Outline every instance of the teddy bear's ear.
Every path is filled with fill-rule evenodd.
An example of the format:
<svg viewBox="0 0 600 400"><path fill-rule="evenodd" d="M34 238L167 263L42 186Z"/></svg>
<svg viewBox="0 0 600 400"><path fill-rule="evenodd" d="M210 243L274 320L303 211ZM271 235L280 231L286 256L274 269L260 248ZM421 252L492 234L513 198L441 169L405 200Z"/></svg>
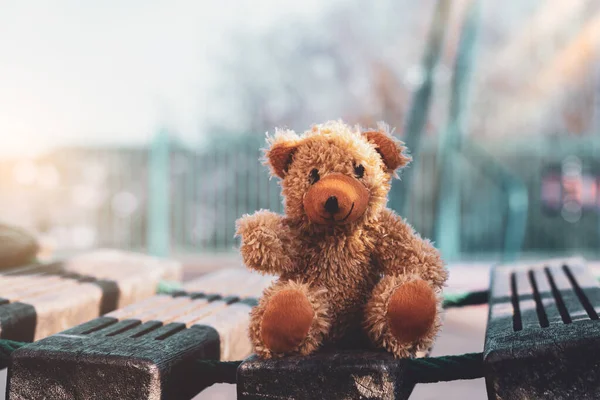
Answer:
<svg viewBox="0 0 600 400"><path fill-rule="evenodd" d="M389 172L392 172L399 168L406 166L411 161L411 157L405 154L404 153L405 148L402 143L396 140L384 130L371 130L362 133L370 143L374 144L376 148Z"/></svg>
<svg viewBox="0 0 600 400"><path fill-rule="evenodd" d="M293 131L277 131L275 137L268 140L270 147L265 152L266 160L266 164L270 166L273 173L275 175L282 179L284 178L293 159L293 156L299 145L300 139Z"/></svg>

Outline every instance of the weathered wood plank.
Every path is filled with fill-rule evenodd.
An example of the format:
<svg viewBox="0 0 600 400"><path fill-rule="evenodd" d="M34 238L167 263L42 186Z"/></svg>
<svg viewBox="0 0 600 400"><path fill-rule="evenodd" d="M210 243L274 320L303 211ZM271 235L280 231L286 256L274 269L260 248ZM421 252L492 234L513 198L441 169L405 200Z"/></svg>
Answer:
<svg viewBox="0 0 600 400"><path fill-rule="evenodd" d="M168 295L157 295L31 344L13 353L12 364L9 369L7 391L9 399L37 398L50 395L54 399L96 398L100 392L103 398L134 399L179 399L190 398L204 388L205 382L201 379L190 379L186 371L193 370L194 359L240 360L251 354L251 348L247 333L250 309L256 300L249 297L261 292L272 280L241 269L219 271L185 284L184 291Z"/></svg>
<svg viewBox="0 0 600 400"><path fill-rule="evenodd" d="M5 299L5 304L0 304L0 338L24 341L31 341L40 339L124 306L153 295L160 279L177 280L181 277L181 266L176 262L155 259L144 255L110 250L100 250L76 256L64 261L43 265L34 265L23 267L0 273L0 298Z"/></svg>
<svg viewBox="0 0 600 400"><path fill-rule="evenodd" d="M137 336L131 337L134 329L113 333L118 320L101 316L95 323L101 328L88 333L68 331L62 334L57 334L32 344L15 352L8 376L7 393L9 399L49 398L54 399L91 399L95 398L118 399L189 399L199 390L195 384L184 379L186 370L192 369L196 359L218 359L219 349L219 338L214 330L205 326L196 326L186 329L176 324L164 325L157 323L143 331L136 329Z"/></svg>
<svg viewBox="0 0 600 400"><path fill-rule="evenodd" d="M210 326L216 330L221 338L220 355L220 360L227 361L238 360L252 353L252 345L249 339L248 332L248 327L250 320L249 316L252 306L246 303L240 302L236 302L225 308L222 308L214 313L205 316L196 321L194 324Z"/></svg>
<svg viewBox="0 0 600 400"><path fill-rule="evenodd" d="M554 399L563 398L594 399L600 397L600 377L597 373L600 363L600 327L597 311L600 301L600 286L580 258L548 260L544 262L496 266L492 271L489 316L484 351L484 361L487 391L490 399Z"/></svg>
<svg viewBox="0 0 600 400"><path fill-rule="evenodd" d="M181 281L182 271L180 263L176 261L156 258L142 254L115 250L99 250L70 258L64 267L67 272L114 281L115 277L119 277L119 294L115 308L119 308L155 294L158 283L162 280Z"/></svg>
<svg viewBox="0 0 600 400"><path fill-rule="evenodd" d="M576 294L573 289L571 284L561 265L550 265L548 268L557 291L559 291L568 316L569 316L572 322L589 319L589 316L579 301Z"/></svg>
<svg viewBox="0 0 600 400"><path fill-rule="evenodd" d="M252 356L239 367L237 379L237 394L239 400L291 399L300 400L326 399L331 400L354 399L401 400L408 399L414 387L410 380L403 379L405 375L405 364L400 360L395 360L391 354L381 352L342 351L333 353L324 352L306 356L293 356L277 359L262 360Z"/></svg>

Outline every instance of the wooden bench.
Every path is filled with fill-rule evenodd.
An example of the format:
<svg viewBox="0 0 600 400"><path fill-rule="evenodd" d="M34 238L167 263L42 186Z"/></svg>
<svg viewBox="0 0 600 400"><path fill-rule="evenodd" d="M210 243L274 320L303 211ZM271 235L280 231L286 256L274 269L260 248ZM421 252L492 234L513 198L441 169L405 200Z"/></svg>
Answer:
<svg viewBox="0 0 600 400"><path fill-rule="evenodd" d="M492 269L489 317L484 350L484 361L487 391L489 399L600 399L600 322L597 317L600 310L600 286L581 258L551 260L541 263L499 266Z"/></svg>
<svg viewBox="0 0 600 400"><path fill-rule="evenodd" d="M132 399L177 399L190 398L206 387L201 376L193 376L196 359L237 360L250 356L251 346L247 332L250 310L265 287L273 280L240 268L215 272L184 285L184 290L170 295L157 295L107 314L101 317L29 345L13 353L12 364L9 368L7 391L9 399L51 398L56 399L84 399L99 398Z"/></svg>
<svg viewBox="0 0 600 400"><path fill-rule="evenodd" d="M9 399L49 398L64 399L89 398L151 399L189 399L212 383L197 360L240 360L250 355L251 346L246 332L251 307L272 278L260 276L241 269L217 271L184 285L184 290L167 295L156 295L29 345L13 353L7 388ZM492 269L490 289L490 310L481 372L485 377L489 399L562 398L592 399L600 397L600 379L597 374L600 300L600 287L583 260L573 258L542 262L497 266ZM410 360L396 360L384 352L325 349L311 356L264 360L249 356L237 370L237 398L246 400L280 398L308 399L321 398L408 399L414 387L408 367Z"/></svg>
<svg viewBox="0 0 600 400"><path fill-rule="evenodd" d="M158 283L162 280L181 280L181 266L177 262L160 260L144 255L111 250L99 250L48 264L33 265L0 272L0 338L21 341L32 341L40 339L155 294Z"/></svg>

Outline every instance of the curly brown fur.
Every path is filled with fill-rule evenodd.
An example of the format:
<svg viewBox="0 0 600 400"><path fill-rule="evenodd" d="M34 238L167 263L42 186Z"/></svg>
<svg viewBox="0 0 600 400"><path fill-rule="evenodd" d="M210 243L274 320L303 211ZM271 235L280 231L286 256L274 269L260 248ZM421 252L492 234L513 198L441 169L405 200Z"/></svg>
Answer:
<svg viewBox="0 0 600 400"><path fill-rule="evenodd" d="M292 259L295 255L290 250L294 248L291 245L292 237L291 232L284 223L282 216L266 210L261 210L250 216L245 216L237 221L237 230L236 234L241 236L242 240L240 250L245 263L248 267L263 273L277 274L292 268L293 264Z"/></svg>
<svg viewBox="0 0 600 400"><path fill-rule="evenodd" d="M438 251L433 246L429 240L423 239L414 231L412 227L391 210L385 208L380 215L379 223L375 228L375 233L378 238L374 256L379 263L384 274L411 273L416 273L423 279L431 282L436 288L441 288L447 280L447 272L443 267L443 262Z"/></svg>
<svg viewBox="0 0 600 400"><path fill-rule="evenodd" d="M306 354L315 350L322 341L334 342L348 331L363 324L365 320L365 308L382 284L376 287L382 275L403 279L407 276L418 277L427 282L437 293L448 277L439 254L429 241L421 239L406 222L385 207L392 177L397 173L393 168L403 166L410 160L404 153L404 146L392 137L384 125L367 133L339 122L330 122L314 127L300 136L291 131L278 131L269 141L270 146L266 153L266 161L274 174L281 177L282 192L285 199L285 215L281 216L264 210L238 220L238 233L241 237L241 253L245 263L250 268L281 275L281 283L290 281L300 285L312 296L318 292L318 303L311 299L312 306L327 304L327 317L321 323L319 315L315 314L314 322L331 328L326 330L318 329L319 334L308 340L311 344L294 351ZM266 357L274 355L262 343L258 334L265 308L264 297L252 316L251 336L258 354ZM414 341L411 346L419 349L436 334L434 329L424 337ZM398 346L385 347L400 358L409 354ZM325 204L332 197L337 197L334 206L330 207Z"/></svg>

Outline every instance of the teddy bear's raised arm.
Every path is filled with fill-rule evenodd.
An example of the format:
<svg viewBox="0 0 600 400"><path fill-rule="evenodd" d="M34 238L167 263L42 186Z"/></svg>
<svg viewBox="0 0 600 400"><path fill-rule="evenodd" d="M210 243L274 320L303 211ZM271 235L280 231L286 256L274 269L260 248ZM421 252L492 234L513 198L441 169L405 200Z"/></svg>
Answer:
<svg viewBox="0 0 600 400"><path fill-rule="evenodd" d="M283 216L266 210L261 210L251 215L246 215L237 220L236 225L237 229L236 234L241 237L241 244L240 251L244 262L247 267L261 272L272 274L278 274L284 271L288 271L293 267L292 256L291 235L288 227L283 222Z"/></svg>
<svg viewBox="0 0 600 400"><path fill-rule="evenodd" d="M378 242L375 248L375 258L381 267L384 275L395 275L407 273L416 274L426 281L430 282L435 288L441 288L447 279L447 272L438 250L427 240L420 237L409 224L391 210L385 209L381 215L378 227Z"/></svg>

